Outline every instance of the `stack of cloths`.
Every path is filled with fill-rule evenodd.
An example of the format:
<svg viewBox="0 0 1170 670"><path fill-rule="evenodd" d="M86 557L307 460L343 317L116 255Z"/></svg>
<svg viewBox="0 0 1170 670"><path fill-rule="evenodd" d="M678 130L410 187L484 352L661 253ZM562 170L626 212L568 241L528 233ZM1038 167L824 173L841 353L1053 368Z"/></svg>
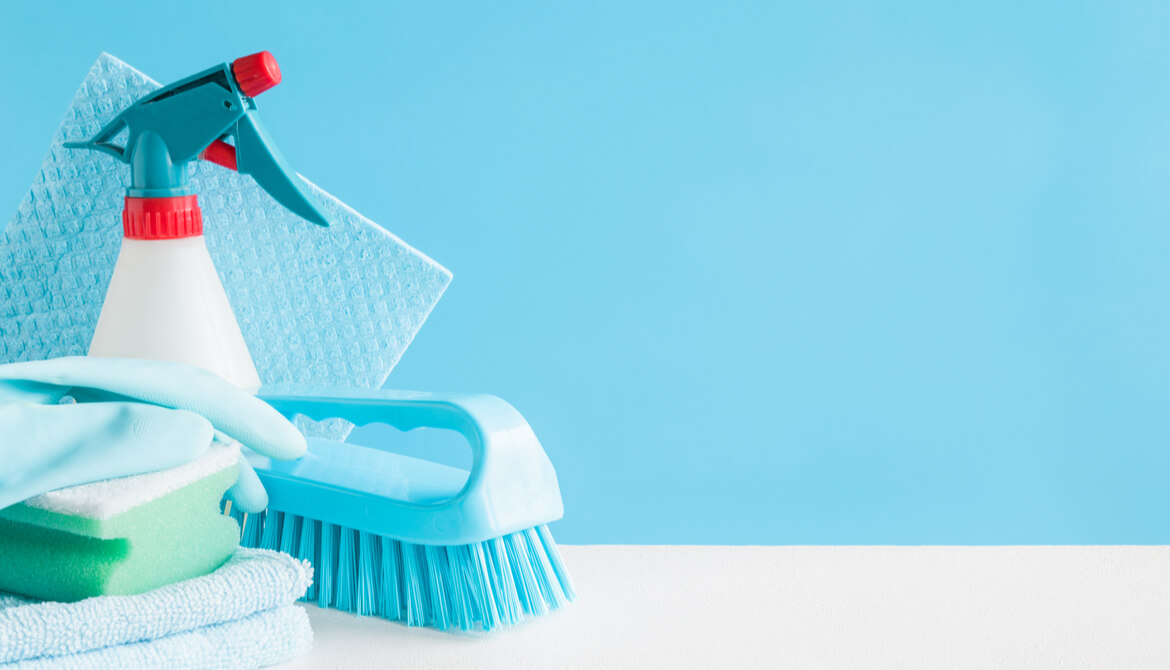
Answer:
<svg viewBox="0 0 1170 670"><path fill-rule="evenodd" d="M252 669L287 661L309 651L313 636L305 611L293 603L304 595L312 580L312 569L308 563L277 552L241 548L222 566L210 574L131 596L100 596L72 603L34 601L0 593L0 668L115 668Z"/></svg>

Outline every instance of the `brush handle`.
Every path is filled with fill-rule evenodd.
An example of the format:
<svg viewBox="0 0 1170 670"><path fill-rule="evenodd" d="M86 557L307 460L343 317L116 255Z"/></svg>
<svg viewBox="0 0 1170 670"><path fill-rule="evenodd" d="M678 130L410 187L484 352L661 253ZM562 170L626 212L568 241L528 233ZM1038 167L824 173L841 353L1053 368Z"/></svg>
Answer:
<svg viewBox="0 0 1170 670"><path fill-rule="evenodd" d="M490 395L378 390L330 390L309 395L287 394L276 388L262 389L259 397L290 419L301 414L316 422L336 417L360 425L384 423L404 431L420 428L436 428L453 430L466 437L472 452L472 465L466 484L453 498L439 503L425 504L370 497L344 512L345 519L337 523L424 544L463 544L478 542L559 519L564 513L555 471L530 426L520 413L504 400ZM266 479L274 510L298 504L295 500L277 500L280 495ZM314 518L313 512L293 512ZM390 533L382 525L391 525Z"/></svg>

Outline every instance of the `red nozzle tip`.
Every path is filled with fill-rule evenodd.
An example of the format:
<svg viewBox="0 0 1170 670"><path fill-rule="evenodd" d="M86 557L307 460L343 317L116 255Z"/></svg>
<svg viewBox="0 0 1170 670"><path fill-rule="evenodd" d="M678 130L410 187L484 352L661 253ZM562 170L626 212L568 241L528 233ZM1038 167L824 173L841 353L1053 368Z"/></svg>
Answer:
<svg viewBox="0 0 1170 670"><path fill-rule="evenodd" d="M268 50L239 58L233 61L231 68L240 89L247 97L255 97L281 82L281 73L274 57Z"/></svg>

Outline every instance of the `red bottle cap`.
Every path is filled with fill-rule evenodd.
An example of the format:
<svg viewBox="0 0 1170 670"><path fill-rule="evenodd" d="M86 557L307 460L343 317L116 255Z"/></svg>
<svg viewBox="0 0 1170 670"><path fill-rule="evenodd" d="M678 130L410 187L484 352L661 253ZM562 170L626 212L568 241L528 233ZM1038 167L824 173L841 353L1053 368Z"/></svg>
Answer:
<svg viewBox="0 0 1170 670"><path fill-rule="evenodd" d="M240 89L247 97L255 97L280 83L281 79L281 73L274 57L269 51L264 51L239 58L233 61L231 68Z"/></svg>
<svg viewBox="0 0 1170 670"><path fill-rule="evenodd" d="M156 240L184 238L202 235L202 223L201 212L195 195L173 197L145 198L126 197L123 213L124 237L134 239Z"/></svg>

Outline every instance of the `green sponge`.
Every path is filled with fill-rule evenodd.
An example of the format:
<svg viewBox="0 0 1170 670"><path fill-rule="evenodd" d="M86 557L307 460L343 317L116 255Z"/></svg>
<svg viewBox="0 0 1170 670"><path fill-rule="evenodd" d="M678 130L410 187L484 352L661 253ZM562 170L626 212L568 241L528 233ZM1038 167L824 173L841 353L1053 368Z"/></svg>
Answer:
<svg viewBox="0 0 1170 670"><path fill-rule="evenodd" d="M211 572L225 562L239 543L239 526L233 519L220 513L219 502L224 492L234 483L238 470L239 445L214 443L202 457L181 467L159 472L73 487L38 496L0 511L0 589L43 600L74 601L98 595L132 595Z"/></svg>

